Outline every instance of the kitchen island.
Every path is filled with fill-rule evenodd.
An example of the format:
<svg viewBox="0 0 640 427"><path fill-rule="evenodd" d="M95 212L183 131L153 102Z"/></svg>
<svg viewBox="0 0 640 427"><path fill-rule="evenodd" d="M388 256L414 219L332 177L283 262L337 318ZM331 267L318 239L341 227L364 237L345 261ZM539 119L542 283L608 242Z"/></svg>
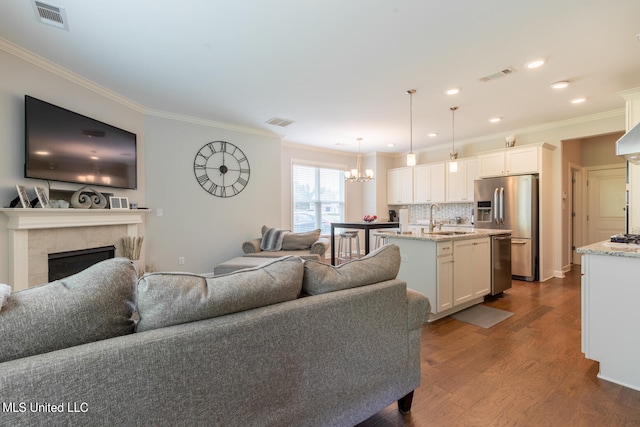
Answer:
<svg viewBox="0 0 640 427"><path fill-rule="evenodd" d="M426 295L431 300L431 312L428 320L433 321L462 310L483 301L485 296L490 293L491 281L491 236L509 233L511 230L452 228L430 232L415 231L406 233L392 232L378 232L373 235L387 236L389 242L399 246L401 254L401 263L398 278L407 282L407 286ZM429 231L426 226L423 231Z"/></svg>
<svg viewBox="0 0 640 427"><path fill-rule="evenodd" d="M624 243L601 242L576 249L582 256L582 350L586 358L598 361L600 366L598 377L636 390L640 390L640 281L637 276L640 271L640 245Z"/></svg>

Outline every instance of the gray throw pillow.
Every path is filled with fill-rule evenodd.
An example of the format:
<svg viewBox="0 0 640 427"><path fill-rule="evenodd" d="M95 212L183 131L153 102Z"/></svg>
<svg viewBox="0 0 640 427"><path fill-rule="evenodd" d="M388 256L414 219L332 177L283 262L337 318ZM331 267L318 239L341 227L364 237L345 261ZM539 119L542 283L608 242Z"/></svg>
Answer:
<svg viewBox="0 0 640 427"><path fill-rule="evenodd" d="M398 245L390 244L378 249L361 258L336 266L329 265L321 262L310 260L305 261L302 294L307 295L315 295L368 285L396 278L400 267L400 253Z"/></svg>
<svg viewBox="0 0 640 427"><path fill-rule="evenodd" d="M140 332L224 315L295 299L300 295L303 272L303 262L299 257L289 256L275 259L255 268L241 270L224 275L213 276L184 273L154 273L143 276L137 283L138 313L140 318L135 331Z"/></svg>
<svg viewBox="0 0 640 427"><path fill-rule="evenodd" d="M282 250L301 250L310 249L313 244L319 239L321 231L320 229L316 229L316 230L308 232L289 233L284 236L282 243Z"/></svg>
<svg viewBox="0 0 640 427"><path fill-rule="evenodd" d="M137 272L131 261L125 258L115 258L100 262L75 275L46 284L13 293L0 312L0 362L16 359L122 335L131 334L134 330L134 322L132 316L135 305L135 286L137 278Z"/></svg>

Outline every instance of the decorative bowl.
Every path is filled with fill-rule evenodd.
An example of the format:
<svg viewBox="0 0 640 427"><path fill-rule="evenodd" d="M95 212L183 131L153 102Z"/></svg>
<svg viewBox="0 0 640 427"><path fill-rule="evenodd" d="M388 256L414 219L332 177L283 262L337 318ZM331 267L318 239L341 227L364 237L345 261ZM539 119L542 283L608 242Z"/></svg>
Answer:
<svg viewBox="0 0 640 427"><path fill-rule="evenodd" d="M374 222L377 218L377 216L375 215L364 215L363 217L363 221L370 223Z"/></svg>

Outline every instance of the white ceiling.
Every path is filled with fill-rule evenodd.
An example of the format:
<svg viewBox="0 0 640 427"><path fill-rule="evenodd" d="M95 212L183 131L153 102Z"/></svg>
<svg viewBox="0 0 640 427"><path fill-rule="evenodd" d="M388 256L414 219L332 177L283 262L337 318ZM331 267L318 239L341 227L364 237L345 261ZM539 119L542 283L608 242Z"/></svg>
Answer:
<svg viewBox="0 0 640 427"><path fill-rule="evenodd" d="M405 90L414 88L413 142L414 150L451 143L452 123L450 106L459 106L455 118L455 142L487 135L505 136L527 127L621 109L625 102L616 92L640 86L640 0L322 0L245 0L129 1L43 0L66 10L69 31L38 23L31 0L0 1L0 33L1 37L132 100L147 109L185 115L283 134L284 141L341 150L358 151L357 137L363 137L362 151L405 152L409 149L409 97ZM484 83L478 80L510 66L518 71L508 76ZM275 116L295 121L285 129L264 123ZM535 58L546 58L545 66L529 71L524 64ZM552 90L548 85L559 80L571 80L571 86L563 91ZM450 87L461 87L460 95L448 96L443 92ZM572 106L571 99L586 96L586 103ZM498 125L487 122L493 116L504 117ZM430 131L440 134L434 138L426 137Z"/></svg>

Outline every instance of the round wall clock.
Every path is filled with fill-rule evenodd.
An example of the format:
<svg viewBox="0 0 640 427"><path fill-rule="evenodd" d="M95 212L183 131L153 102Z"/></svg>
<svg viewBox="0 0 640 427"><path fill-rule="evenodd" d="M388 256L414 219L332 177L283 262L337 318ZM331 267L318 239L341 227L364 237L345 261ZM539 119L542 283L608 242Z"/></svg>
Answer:
<svg viewBox="0 0 640 427"><path fill-rule="evenodd" d="M244 153L238 147L231 143L223 141L215 141L206 144L199 150L194 159L194 172L197 180L201 187L210 194L219 197L229 197L237 195L245 188L248 183L250 175L250 168L248 160Z"/></svg>

